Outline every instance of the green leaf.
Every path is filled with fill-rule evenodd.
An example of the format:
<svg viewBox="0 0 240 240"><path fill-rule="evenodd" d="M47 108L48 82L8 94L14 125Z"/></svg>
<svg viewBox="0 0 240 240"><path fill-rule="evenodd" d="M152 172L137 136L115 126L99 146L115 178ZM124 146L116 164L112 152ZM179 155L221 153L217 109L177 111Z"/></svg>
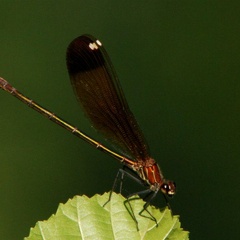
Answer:
<svg viewBox="0 0 240 240"><path fill-rule="evenodd" d="M148 210L156 219L158 223L158 228L154 221L148 218L140 216L138 213L142 210L144 203L143 199L139 199L131 201L131 205L138 223L139 231L137 231L136 224L124 205L125 198L119 194L113 193L111 200L103 207L109 197L109 193L105 193L104 195L96 195L91 198L84 196L76 196L65 204L60 204L55 215L53 215L46 221L38 221L34 228L31 228L29 237L24 240L78 240L82 239L87 240L110 240L114 239L119 240L136 240L140 239L149 240L160 240L164 239L187 240L189 233L181 228L178 216L172 216L170 210L166 208L162 210L157 209L149 205Z"/></svg>

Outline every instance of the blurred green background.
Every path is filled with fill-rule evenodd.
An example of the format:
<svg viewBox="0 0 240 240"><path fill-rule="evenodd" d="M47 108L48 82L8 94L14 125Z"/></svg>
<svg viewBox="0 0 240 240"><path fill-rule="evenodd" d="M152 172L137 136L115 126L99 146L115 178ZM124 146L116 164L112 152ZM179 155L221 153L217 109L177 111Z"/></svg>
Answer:
<svg viewBox="0 0 240 240"><path fill-rule="evenodd" d="M239 11L240 3L233 1L177 1L173 0L137 1L26 1L0 0L0 75L6 79L20 91L100 141L105 142L92 128L79 107L72 90L65 65L65 55L66 47L73 38L85 33L93 34L103 42L110 55L120 79L127 99L149 143L152 155L159 163L166 177L176 181L178 189L177 196L170 201L174 214L180 214L183 228L190 231L190 239L236 239L240 235L238 218L240 189L239 170L240 116L239 112L240 100L240 20ZM117 161L95 149L46 119L3 91L0 91L0 140L1 144L0 157L0 238L9 240L22 238L28 236L29 230L39 220L48 219L56 210L59 203L64 203L75 195L85 194L90 196L110 190L115 176L120 165ZM159 206L165 206L164 200L158 196Z"/></svg>

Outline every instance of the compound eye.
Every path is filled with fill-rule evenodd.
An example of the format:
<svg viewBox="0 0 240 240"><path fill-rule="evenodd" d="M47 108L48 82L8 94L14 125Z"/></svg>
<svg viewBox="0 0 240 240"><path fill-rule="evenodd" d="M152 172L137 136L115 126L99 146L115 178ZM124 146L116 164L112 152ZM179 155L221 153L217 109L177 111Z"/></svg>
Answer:
<svg viewBox="0 0 240 240"><path fill-rule="evenodd" d="M161 186L161 190L162 192L170 197L172 197L175 193L176 188L176 184L174 182L168 181L170 182L165 183Z"/></svg>
<svg viewBox="0 0 240 240"><path fill-rule="evenodd" d="M161 191L165 194L167 194L169 190L169 188L168 184L163 184L161 187Z"/></svg>

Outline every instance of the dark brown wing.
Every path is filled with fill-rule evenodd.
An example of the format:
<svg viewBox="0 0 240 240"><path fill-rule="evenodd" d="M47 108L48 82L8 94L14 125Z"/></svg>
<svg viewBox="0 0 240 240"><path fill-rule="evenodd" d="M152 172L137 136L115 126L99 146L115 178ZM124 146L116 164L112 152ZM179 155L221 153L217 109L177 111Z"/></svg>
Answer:
<svg viewBox="0 0 240 240"><path fill-rule="evenodd" d="M89 118L95 128L106 136L111 141L122 149L122 151L126 153L135 159L140 159L144 160L149 157L148 148L141 131L126 101L113 67L106 51L99 40L89 35L83 35L73 40L70 44L67 50L67 66L73 88L86 114Z"/></svg>

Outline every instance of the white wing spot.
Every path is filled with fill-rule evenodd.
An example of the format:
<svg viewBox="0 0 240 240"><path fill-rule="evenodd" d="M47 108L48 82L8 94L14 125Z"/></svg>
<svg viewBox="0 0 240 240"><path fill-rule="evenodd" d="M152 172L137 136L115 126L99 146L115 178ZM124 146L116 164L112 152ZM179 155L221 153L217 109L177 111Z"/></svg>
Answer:
<svg viewBox="0 0 240 240"><path fill-rule="evenodd" d="M102 43L98 40L96 40L96 43L100 46L102 46Z"/></svg>
<svg viewBox="0 0 240 240"><path fill-rule="evenodd" d="M95 43L90 43L89 46L91 50L93 50L98 49L98 45L94 42Z"/></svg>

